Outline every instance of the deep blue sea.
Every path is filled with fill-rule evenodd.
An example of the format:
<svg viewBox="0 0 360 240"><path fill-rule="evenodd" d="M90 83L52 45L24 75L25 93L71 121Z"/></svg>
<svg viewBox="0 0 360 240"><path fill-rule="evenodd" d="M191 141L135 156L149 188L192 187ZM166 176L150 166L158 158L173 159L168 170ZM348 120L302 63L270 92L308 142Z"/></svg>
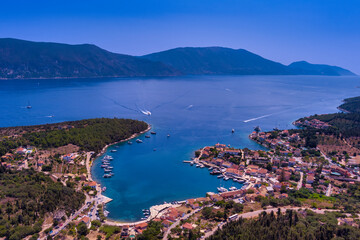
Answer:
<svg viewBox="0 0 360 240"><path fill-rule="evenodd" d="M270 130L275 127L283 129L292 127L291 122L306 115L337 112L336 107L341 104L342 99L360 95L360 77L288 76L195 76L189 77L155 78L139 78L36 80L0 80L0 127L39 124L99 117L107 117L130 118L143 120L151 124L157 135L150 138L140 137L145 143L129 145L125 143L110 147L107 154L112 155L115 176L109 179L102 178L104 172L100 167L101 162L97 159L92 169L93 178L107 188L105 195L114 200L106 206L111 218L126 221L135 221L142 217L142 209L165 201L182 200L189 198L204 196L207 191L215 191L221 184L227 187L238 186L231 181L222 182L215 176L211 176L208 170L192 167L182 161L190 159L196 149L219 142L237 147L256 149L262 148L247 138L257 124L264 130ZM140 111L150 111L153 115L147 116ZM26 104L31 104L33 109L27 109ZM231 128L235 128L235 133L231 134ZM111 154L110 149L118 151Z"/></svg>

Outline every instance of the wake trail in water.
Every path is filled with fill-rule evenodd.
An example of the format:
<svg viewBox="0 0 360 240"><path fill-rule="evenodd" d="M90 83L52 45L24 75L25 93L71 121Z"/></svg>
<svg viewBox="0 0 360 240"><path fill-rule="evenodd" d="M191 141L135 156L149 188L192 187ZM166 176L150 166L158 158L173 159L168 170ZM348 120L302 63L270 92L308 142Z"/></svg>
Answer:
<svg viewBox="0 0 360 240"><path fill-rule="evenodd" d="M137 112L139 112L139 110L134 109L121 104L116 101L116 100L106 96L103 97L111 101L116 105L126 109L129 110Z"/></svg>
<svg viewBox="0 0 360 240"><path fill-rule="evenodd" d="M242 121L245 123L253 121L267 117L268 117L274 114L267 114L269 115L264 115L259 117L253 118L246 120Z"/></svg>
<svg viewBox="0 0 360 240"><path fill-rule="evenodd" d="M153 108L152 109L151 111L153 111L153 110L166 105L170 104L177 101L178 100L189 94L190 94L190 92L186 92L188 93L185 93L181 95L180 95L173 99L169 101L165 102L162 103L158 105Z"/></svg>

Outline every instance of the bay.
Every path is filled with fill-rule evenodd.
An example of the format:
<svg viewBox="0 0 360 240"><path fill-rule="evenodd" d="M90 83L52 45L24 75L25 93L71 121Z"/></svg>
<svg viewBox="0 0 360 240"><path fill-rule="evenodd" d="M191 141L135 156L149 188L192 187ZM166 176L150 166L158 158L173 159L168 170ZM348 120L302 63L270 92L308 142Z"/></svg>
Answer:
<svg viewBox="0 0 360 240"><path fill-rule="evenodd" d="M336 107L341 104L342 99L359 95L359 77L295 76L191 76L187 77L155 78L114 78L104 79L6 80L0 81L0 127L40 124L99 117L109 117L130 118L143 120L151 124L157 133L150 138L140 137L145 143L129 145L125 143L111 146L106 153L112 155L115 175L109 179L102 178L103 172L99 165L100 161L96 160L92 169L93 178L108 188L104 194L114 200L107 205L110 218L123 221L135 221L142 217L141 209L148 208L153 205L171 201L203 196L209 191L215 191L219 185L241 187L230 181L222 182L206 170L193 167L182 162L191 158L195 150L207 145L213 145L219 142L242 148L261 149L261 147L248 139L248 134L258 125L264 130L270 130L275 127L282 129L292 128L291 122L306 115L337 112ZM144 111L151 111L151 116L143 115ZM30 102L32 109L25 108ZM235 133L231 134L231 128L235 128ZM118 152L109 152L114 148Z"/></svg>

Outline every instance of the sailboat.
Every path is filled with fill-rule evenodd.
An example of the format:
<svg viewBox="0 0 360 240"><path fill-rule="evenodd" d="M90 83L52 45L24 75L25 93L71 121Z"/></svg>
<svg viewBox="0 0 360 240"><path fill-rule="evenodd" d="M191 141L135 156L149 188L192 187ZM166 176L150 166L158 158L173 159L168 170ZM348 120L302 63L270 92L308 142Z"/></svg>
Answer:
<svg viewBox="0 0 360 240"><path fill-rule="evenodd" d="M29 104L31 103L29 101L28 104L26 107L27 109L31 109L33 107Z"/></svg>

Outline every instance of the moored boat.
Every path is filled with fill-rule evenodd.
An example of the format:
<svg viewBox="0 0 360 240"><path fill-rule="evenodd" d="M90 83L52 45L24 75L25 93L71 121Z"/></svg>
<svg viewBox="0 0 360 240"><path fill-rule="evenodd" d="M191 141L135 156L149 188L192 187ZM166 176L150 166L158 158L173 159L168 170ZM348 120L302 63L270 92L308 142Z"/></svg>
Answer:
<svg viewBox="0 0 360 240"><path fill-rule="evenodd" d="M143 141L139 139L136 139L136 142L139 143L143 143Z"/></svg>

